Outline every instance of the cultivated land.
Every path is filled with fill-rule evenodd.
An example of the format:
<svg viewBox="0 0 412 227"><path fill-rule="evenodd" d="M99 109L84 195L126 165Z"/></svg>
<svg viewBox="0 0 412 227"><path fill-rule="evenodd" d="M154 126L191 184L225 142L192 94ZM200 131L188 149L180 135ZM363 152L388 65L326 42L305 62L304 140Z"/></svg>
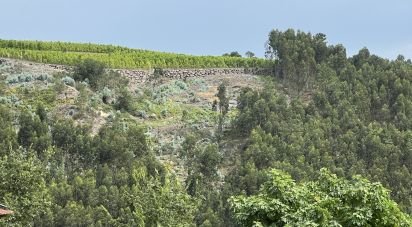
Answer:
<svg viewBox="0 0 412 227"><path fill-rule="evenodd" d="M126 68L130 69L149 68L208 68L253 67L264 68L269 67L273 64L265 59L253 58L249 58L214 56L195 56L134 49L109 45L84 44L78 43L54 42L28 41L4 40L0 40L0 57L16 58L45 63L72 65L76 64L83 59L93 59L105 63L108 67L115 68Z"/></svg>

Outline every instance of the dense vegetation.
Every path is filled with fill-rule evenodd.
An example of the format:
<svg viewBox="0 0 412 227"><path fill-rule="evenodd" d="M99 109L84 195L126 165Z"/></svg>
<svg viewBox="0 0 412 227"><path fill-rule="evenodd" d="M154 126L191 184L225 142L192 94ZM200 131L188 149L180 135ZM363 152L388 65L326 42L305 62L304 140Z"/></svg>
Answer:
<svg viewBox="0 0 412 227"><path fill-rule="evenodd" d="M187 194L184 188L170 172L155 157L151 149L151 143L146 134L146 128L135 123L129 123L121 117L122 113L114 114L106 124L100 128L96 136L91 136L91 129L89 124L80 124L75 120L89 113L91 98L87 95L102 90L106 92L98 97L103 105L104 101L115 109L132 111L131 105L137 104L130 94L124 94L127 81L120 80L118 75L106 71L101 63L89 60L80 63L71 76L77 79L77 89L81 92L76 101L76 116L70 119L60 115L53 115L47 111L57 102L55 93L66 87L65 83L75 86L70 76L44 79L37 77L35 80L45 84L53 83L50 88L34 91L38 93L51 92L47 101L37 98L34 106L29 104L30 88L27 83L31 77L24 77L21 89L23 93L15 93L21 97L26 97L20 103L8 101L8 96L3 97L0 107L0 180L0 200L16 212L8 218L0 220L0 225L33 226L166 226L186 226L192 223L192 218L197 202ZM5 81L11 88L2 90L2 94L15 91L15 84L21 83L10 79L1 81L3 87ZM112 102L108 102L115 94L118 98Z"/></svg>
<svg viewBox="0 0 412 227"><path fill-rule="evenodd" d="M267 55L278 62L272 77L264 78L266 86L261 89L245 88L241 90L236 107L231 109L227 82L216 88L216 100L209 106L210 110L192 111L187 104L177 112L174 106L180 105L168 99L169 95L189 89L183 80L160 85L155 80L147 90L130 90L127 83L112 72L104 70L104 64L91 60L81 61L73 72L67 75L57 75L50 82L42 76L30 77L24 74L3 78L0 102L0 201L16 211L14 215L0 220L0 224L50 226L306 226L411 226L412 208L412 63L401 56L392 61L373 55L364 47L357 55L348 58L344 47L327 45L325 35L291 30L283 31L274 30L269 35ZM150 134L144 119L148 119L146 111L160 109L153 119L175 114L171 119L179 119L185 132L183 140L159 147L160 139ZM69 117L47 112L58 102L50 93L59 91L65 86L76 88L80 93L74 103L77 113ZM155 146L162 152L177 150L187 175L179 179L156 158ZM104 109L113 113L94 136L90 127L82 123L93 109ZM46 80L47 89L36 92L17 86L31 80ZM83 46L79 49L97 48L93 51L106 53L112 50L109 46ZM35 47L41 51L52 47ZM201 117L192 117L201 111Z"/></svg>
<svg viewBox="0 0 412 227"><path fill-rule="evenodd" d="M0 40L0 57L5 57L22 59L45 63L61 64L68 65L76 65L83 59L93 59L101 62L112 68L127 68L131 69L138 68L148 69L153 68L208 68L259 67L263 68L272 66L271 61L257 58L241 58L241 55L235 57L227 56L217 57L219 56L195 56L180 54L176 54L134 49L108 45L84 44L77 43L55 42L29 41Z"/></svg>
<svg viewBox="0 0 412 227"><path fill-rule="evenodd" d="M243 196L234 197L230 201L239 223L245 226L320 226L408 226L412 225L411 220L404 214L400 211L395 202L389 199L388 191L379 183L371 183L367 180L357 176L350 180L341 179L332 174L325 169L322 169L319 177L316 181L297 184L291 179L290 175L275 169L269 172L269 179L265 183L258 194L247 198Z"/></svg>

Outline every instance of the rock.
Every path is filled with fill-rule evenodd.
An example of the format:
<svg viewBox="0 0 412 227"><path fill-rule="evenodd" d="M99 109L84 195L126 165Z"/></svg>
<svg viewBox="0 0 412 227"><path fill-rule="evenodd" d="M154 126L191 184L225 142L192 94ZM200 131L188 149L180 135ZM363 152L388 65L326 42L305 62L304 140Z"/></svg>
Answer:
<svg viewBox="0 0 412 227"><path fill-rule="evenodd" d="M167 78L174 79L182 79L190 77L202 77L210 75L241 75L245 74L256 75L268 75L271 73L272 69L262 69L256 68L252 69L246 68L216 68L214 69L161 69L162 76ZM137 83L142 83L155 74L155 70L154 69L150 70L115 70L117 72L133 81Z"/></svg>

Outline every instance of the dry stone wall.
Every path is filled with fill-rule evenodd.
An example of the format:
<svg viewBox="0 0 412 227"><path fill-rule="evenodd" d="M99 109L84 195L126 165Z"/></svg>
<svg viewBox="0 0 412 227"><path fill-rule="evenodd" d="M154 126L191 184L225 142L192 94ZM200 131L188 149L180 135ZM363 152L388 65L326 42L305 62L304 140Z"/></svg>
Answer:
<svg viewBox="0 0 412 227"><path fill-rule="evenodd" d="M272 75L272 69L262 68L208 68L206 69L146 69L137 69L133 70L129 69L115 69L113 70L128 78L131 82L138 83L142 83L153 78L158 75L164 77L172 79L184 79L190 77L204 77L212 75ZM64 71L68 72L73 70L73 67L69 66L53 64L47 64L37 63L12 59L0 58L0 64L22 64L23 66L33 68L33 67L43 69L40 71Z"/></svg>
<svg viewBox="0 0 412 227"><path fill-rule="evenodd" d="M174 79L183 79L191 77L203 77L213 75L243 75L247 74L254 75L268 75L272 74L271 69L257 68L211 68L207 69L161 69L153 70L155 69L147 70L116 70L117 72L126 77L130 80L136 83L142 83L153 78L157 75L167 78Z"/></svg>

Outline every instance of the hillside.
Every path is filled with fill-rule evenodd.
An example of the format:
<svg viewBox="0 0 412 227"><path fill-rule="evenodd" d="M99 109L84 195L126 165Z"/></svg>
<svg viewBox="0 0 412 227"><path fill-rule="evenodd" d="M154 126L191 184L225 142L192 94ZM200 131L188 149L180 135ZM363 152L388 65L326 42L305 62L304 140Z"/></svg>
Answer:
<svg viewBox="0 0 412 227"><path fill-rule="evenodd" d="M258 58L249 58L214 56L195 56L180 54L167 53L144 50L132 49L118 46L60 42L27 41L5 40L0 40L0 57L15 58L34 61L36 62L57 64L66 65L74 65L87 58L97 60L104 63L111 68L118 68L137 69L142 68L146 69L153 68L225 68L242 67L246 68L251 67L266 68L272 65L271 61Z"/></svg>
<svg viewBox="0 0 412 227"><path fill-rule="evenodd" d="M291 30L274 30L269 34L268 51L276 61L250 58L215 57L199 57L130 49L106 45L27 41L0 41L0 201L16 213L0 220L0 225L16 224L22 226L304 226L412 226L412 184L412 62L400 56L395 60L388 60L372 54L365 48L349 58L343 45L327 45L326 35Z"/></svg>

